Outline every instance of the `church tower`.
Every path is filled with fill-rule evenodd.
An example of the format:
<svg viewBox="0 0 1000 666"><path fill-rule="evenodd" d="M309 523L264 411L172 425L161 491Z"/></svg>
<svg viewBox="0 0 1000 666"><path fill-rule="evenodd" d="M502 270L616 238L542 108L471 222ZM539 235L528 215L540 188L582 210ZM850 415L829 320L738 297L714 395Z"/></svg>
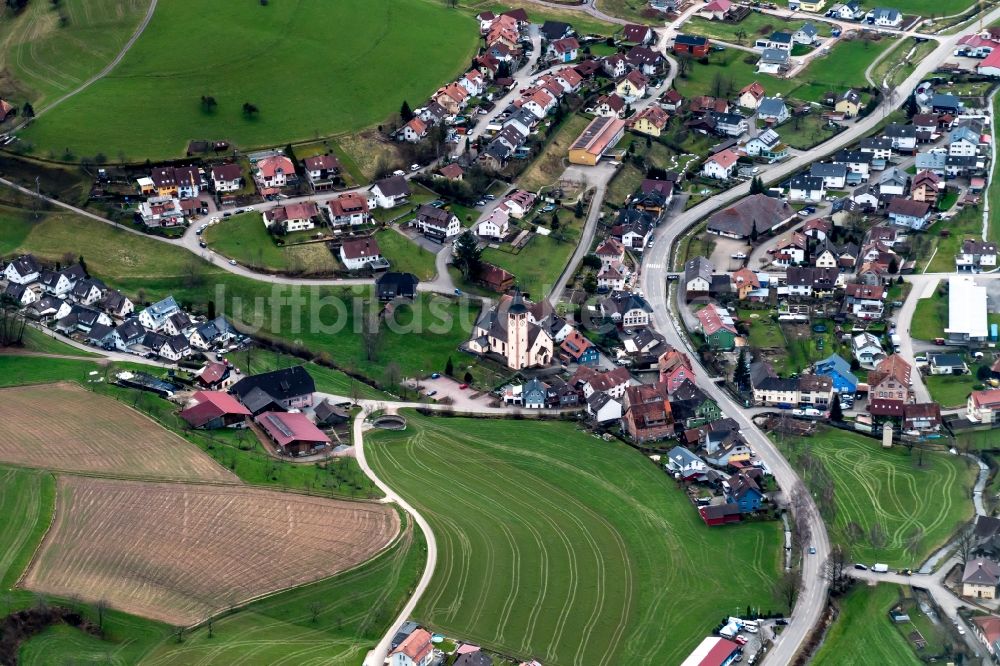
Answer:
<svg viewBox="0 0 1000 666"><path fill-rule="evenodd" d="M529 352L528 345L528 310L524 303L519 287L515 287L515 292L507 316L507 361L510 368L517 370L521 369L529 365L527 357Z"/></svg>

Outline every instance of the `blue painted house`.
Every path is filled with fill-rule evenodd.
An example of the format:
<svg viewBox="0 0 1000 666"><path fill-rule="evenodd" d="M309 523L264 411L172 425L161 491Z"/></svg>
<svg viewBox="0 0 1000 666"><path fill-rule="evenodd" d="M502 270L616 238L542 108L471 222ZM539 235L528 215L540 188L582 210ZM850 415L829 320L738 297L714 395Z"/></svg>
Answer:
<svg viewBox="0 0 1000 666"><path fill-rule="evenodd" d="M726 493L727 502L737 505L741 513L750 513L759 510L764 499L764 495L755 481L741 472L728 479L729 488Z"/></svg>
<svg viewBox="0 0 1000 666"><path fill-rule="evenodd" d="M537 379L531 379L524 384L522 394L524 407L530 409L543 409L546 404L547 386Z"/></svg>
<svg viewBox="0 0 1000 666"><path fill-rule="evenodd" d="M834 390L841 394L853 394L857 389L858 379L851 371L850 363L838 355L834 354L829 357L820 361L815 364L815 374L830 377L832 381Z"/></svg>

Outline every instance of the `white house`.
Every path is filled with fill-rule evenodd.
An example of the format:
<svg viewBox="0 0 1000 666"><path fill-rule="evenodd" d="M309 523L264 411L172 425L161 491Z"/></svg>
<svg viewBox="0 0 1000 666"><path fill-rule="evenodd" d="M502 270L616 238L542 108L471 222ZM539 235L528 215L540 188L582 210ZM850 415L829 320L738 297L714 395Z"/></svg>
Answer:
<svg viewBox="0 0 1000 666"><path fill-rule="evenodd" d="M434 653L431 634L423 628L417 628L411 633L394 649L390 652L388 666L427 666L434 660Z"/></svg>
<svg viewBox="0 0 1000 666"><path fill-rule="evenodd" d="M815 202L822 201L825 195L824 179L806 175L799 175L792 178L789 183L788 199L798 201L811 201Z"/></svg>
<svg viewBox="0 0 1000 666"><path fill-rule="evenodd" d="M722 180L727 180L732 177L733 172L736 167L738 156L734 151L727 149L713 155L706 160L701 172L704 177Z"/></svg>
<svg viewBox="0 0 1000 666"><path fill-rule="evenodd" d="M818 35L818 31L812 24L807 22L800 27L796 32L791 35L794 43L806 45L811 45L816 42Z"/></svg>
<svg viewBox="0 0 1000 666"><path fill-rule="evenodd" d="M172 296L168 296L162 300L147 307L139 315L139 322L143 328L154 331L158 331L162 329L169 317L174 314L180 312L180 307Z"/></svg>
<svg viewBox="0 0 1000 666"><path fill-rule="evenodd" d="M866 22L881 27L897 28L901 25L903 17L897 9L880 7L869 11L865 16Z"/></svg>
<svg viewBox="0 0 1000 666"><path fill-rule="evenodd" d="M852 338L852 350L855 357L862 366L873 368L875 364L886 356L877 337L870 333L864 332L857 335Z"/></svg>
<svg viewBox="0 0 1000 666"><path fill-rule="evenodd" d="M782 70L788 66L789 62L789 52L777 49L764 49L758 62L756 71L759 73L776 74L780 74Z"/></svg>
<svg viewBox="0 0 1000 666"><path fill-rule="evenodd" d="M828 189L842 190L846 187L848 170L846 165L839 164L819 163L814 163L810 169L810 176L823 179L824 187Z"/></svg>
<svg viewBox="0 0 1000 666"><path fill-rule="evenodd" d="M388 209L392 208L404 202L410 196L410 190L407 180L402 176L398 175L382 179L377 181L369 189L378 207Z"/></svg>
<svg viewBox="0 0 1000 666"><path fill-rule="evenodd" d="M509 214L507 209L503 206L498 206L491 212L489 216L479 221L475 228L477 235L488 238L501 239L505 238L509 232Z"/></svg>
<svg viewBox="0 0 1000 666"><path fill-rule="evenodd" d="M28 284L38 280L41 268L36 259L31 255L22 255L8 264L4 271L4 277L9 281L18 284Z"/></svg>
<svg viewBox="0 0 1000 666"><path fill-rule="evenodd" d="M458 235L461 231L461 226L459 218L449 211L426 204L424 204L418 210L413 223L425 236L442 242L448 238Z"/></svg>
<svg viewBox="0 0 1000 666"><path fill-rule="evenodd" d="M264 211L262 217L266 228L276 224L283 228L287 232L309 230L315 228L315 221L319 213L316 203L310 202L297 203L280 206Z"/></svg>
<svg viewBox="0 0 1000 666"><path fill-rule="evenodd" d="M213 188L218 193L234 192L240 189L242 185L242 170L239 164L224 164L212 167L210 172Z"/></svg>
<svg viewBox="0 0 1000 666"><path fill-rule="evenodd" d="M949 136L948 151L948 156L963 156L965 157L978 155L980 138L978 133L973 130L968 126L961 126L952 131Z"/></svg>
<svg viewBox="0 0 1000 666"><path fill-rule="evenodd" d="M766 96L765 89L758 81L754 81L743 88L740 92L738 99L738 105L743 108L756 109L760 103Z"/></svg>
<svg viewBox="0 0 1000 666"><path fill-rule="evenodd" d="M275 155L259 160L254 167L254 177L260 189L266 189L281 188L297 179L294 165L288 157L281 155Z"/></svg>
<svg viewBox="0 0 1000 666"><path fill-rule="evenodd" d="M426 137L428 132L426 123L418 117L412 117L397 133L398 140L403 140L412 143L417 143Z"/></svg>
<svg viewBox="0 0 1000 666"><path fill-rule="evenodd" d="M588 413L593 419L599 423L620 420L623 412L621 399L612 398L607 393L599 392L595 392L587 400L587 409Z"/></svg>
<svg viewBox="0 0 1000 666"><path fill-rule="evenodd" d="M345 239L341 246L339 255L342 262L348 270L360 270L372 264L377 266L385 262L377 242L374 236L358 238Z"/></svg>
<svg viewBox="0 0 1000 666"><path fill-rule="evenodd" d="M757 108L757 116L762 121L773 125L777 125L786 121L790 116L787 106L782 98L774 97L766 97L760 103Z"/></svg>

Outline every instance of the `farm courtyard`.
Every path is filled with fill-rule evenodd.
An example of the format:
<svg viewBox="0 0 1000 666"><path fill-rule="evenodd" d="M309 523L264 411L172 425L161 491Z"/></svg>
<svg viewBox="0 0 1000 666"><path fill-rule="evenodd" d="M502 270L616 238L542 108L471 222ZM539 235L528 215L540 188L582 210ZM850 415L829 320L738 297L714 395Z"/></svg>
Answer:
<svg viewBox="0 0 1000 666"><path fill-rule="evenodd" d="M571 423L427 418L409 413L405 432L372 432L366 439L366 454L376 473L417 507L429 521L438 541L439 559L430 587L414 613L430 626L517 656L533 656L547 665L576 664L678 663L715 626L722 608L777 607L770 592L778 575L781 544L780 522L762 522L709 529L667 474L634 450L584 434ZM739 576L718 575L739 570Z"/></svg>

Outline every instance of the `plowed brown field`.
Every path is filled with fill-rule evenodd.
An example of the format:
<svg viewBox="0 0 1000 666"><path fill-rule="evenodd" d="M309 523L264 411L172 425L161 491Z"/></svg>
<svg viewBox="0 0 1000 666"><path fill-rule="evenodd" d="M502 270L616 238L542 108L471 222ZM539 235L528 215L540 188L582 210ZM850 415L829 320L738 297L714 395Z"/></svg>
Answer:
<svg viewBox="0 0 1000 666"><path fill-rule="evenodd" d="M177 625L189 625L234 605L266 593L324 578L358 565L391 543L401 527L397 512L386 504L339 501L244 487L124 481L67 476L59 478L56 514L52 525L21 584L30 590L91 601L106 600L113 608Z"/></svg>
<svg viewBox="0 0 1000 666"><path fill-rule="evenodd" d="M0 461L61 471L99 473L148 478L233 482L239 479L195 446L140 413L113 399L93 393L71 383L61 383L0 389Z"/></svg>

